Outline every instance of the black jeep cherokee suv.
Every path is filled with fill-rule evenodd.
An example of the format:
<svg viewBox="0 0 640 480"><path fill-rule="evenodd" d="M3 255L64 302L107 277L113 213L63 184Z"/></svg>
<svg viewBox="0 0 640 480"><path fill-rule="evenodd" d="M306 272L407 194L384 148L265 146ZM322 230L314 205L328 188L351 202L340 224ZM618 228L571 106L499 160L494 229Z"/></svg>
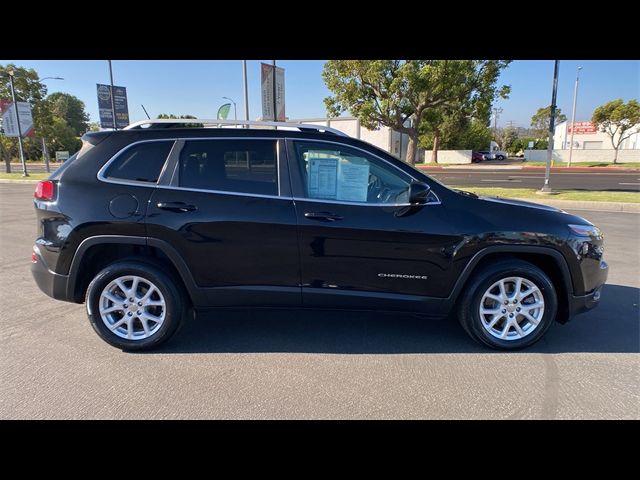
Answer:
<svg viewBox="0 0 640 480"><path fill-rule="evenodd" d="M416 312L429 317L443 317L454 311L466 331L475 339L493 348L512 349L530 345L542 336L554 320L561 322L597 304L609 268L603 260L603 238L600 230L584 219L553 208L525 202L485 197L451 189L370 144L321 127L299 125L294 128L187 128L179 124L156 123L145 129L136 124L122 131L85 134L82 149L46 180L39 183L35 195L38 234L32 257L32 272L39 287L51 298L85 304L91 324L103 340L124 350L152 349L170 338L189 312L208 307L239 306L390 310Z"/></svg>

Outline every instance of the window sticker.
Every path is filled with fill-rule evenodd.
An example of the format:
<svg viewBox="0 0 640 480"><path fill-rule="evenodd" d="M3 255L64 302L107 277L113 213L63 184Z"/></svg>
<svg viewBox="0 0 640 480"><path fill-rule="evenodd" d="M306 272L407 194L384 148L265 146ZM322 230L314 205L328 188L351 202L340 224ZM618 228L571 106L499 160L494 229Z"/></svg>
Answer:
<svg viewBox="0 0 640 480"><path fill-rule="evenodd" d="M337 197L338 158L317 157L309 156L308 161L309 174L308 177L308 189L310 198L318 198L335 200Z"/></svg>
<svg viewBox="0 0 640 480"><path fill-rule="evenodd" d="M326 152L310 152L306 158L308 177L308 194L310 198L363 202L367 201L370 167L369 163L365 158L357 157L344 157Z"/></svg>
<svg viewBox="0 0 640 480"><path fill-rule="evenodd" d="M366 159L354 158L348 160L344 159L339 162L338 172L337 193L337 199L340 200L358 202L367 202L369 174L369 163Z"/></svg>

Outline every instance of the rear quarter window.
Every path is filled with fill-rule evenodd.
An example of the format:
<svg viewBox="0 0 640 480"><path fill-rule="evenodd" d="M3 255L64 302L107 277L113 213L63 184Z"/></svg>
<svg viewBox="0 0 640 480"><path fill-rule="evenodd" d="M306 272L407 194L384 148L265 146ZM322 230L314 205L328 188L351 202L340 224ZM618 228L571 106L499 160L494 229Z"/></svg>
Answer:
<svg viewBox="0 0 640 480"><path fill-rule="evenodd" d="M105 178L112 179L154 183L158 181L161 172L173 144L173 141L154 141L134 145L118 155L118 157L109 165L104 174Z"/></svg>

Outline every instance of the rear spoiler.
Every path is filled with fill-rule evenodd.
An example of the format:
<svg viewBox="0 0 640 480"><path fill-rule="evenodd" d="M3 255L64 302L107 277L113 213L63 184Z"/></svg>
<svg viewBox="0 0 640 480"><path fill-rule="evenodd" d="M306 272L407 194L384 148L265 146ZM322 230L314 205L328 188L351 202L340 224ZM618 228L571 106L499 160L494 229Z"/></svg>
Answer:
<svg viewBox="0 0 640 480"><path fill-rule="evenodd" d="M97 132L88 132L84 134L81 138L82 142L86 142L94 146L95 146L111 135L114 131L101 131Z"/></svg>

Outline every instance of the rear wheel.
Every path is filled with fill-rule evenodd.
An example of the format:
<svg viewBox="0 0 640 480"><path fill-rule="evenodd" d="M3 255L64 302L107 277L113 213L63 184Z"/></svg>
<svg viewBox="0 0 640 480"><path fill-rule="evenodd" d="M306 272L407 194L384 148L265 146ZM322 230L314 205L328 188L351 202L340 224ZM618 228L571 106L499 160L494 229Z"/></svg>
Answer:
<svg viewBox="0 0 640 480"><path fill-rule="evenodd" d="M500 262L488 266L477 272L466 286L460 300L459 319L464 329L476 340L490 347L508 350L521 348L533 344L542 337L555 318L557 309L557 296L553 283L543 271L530 263L514 259Z"/></svg>
<svg viewBox="0 0 640 480"><path fill-rule="evenodd" d="M88 287L86 302L88 316L92 326L102 339L113 346L129 351L153 349L170 339L179 327L187 310L182 293L173 279L154 265L128 261L111 264L97 274Z"/></svg>

